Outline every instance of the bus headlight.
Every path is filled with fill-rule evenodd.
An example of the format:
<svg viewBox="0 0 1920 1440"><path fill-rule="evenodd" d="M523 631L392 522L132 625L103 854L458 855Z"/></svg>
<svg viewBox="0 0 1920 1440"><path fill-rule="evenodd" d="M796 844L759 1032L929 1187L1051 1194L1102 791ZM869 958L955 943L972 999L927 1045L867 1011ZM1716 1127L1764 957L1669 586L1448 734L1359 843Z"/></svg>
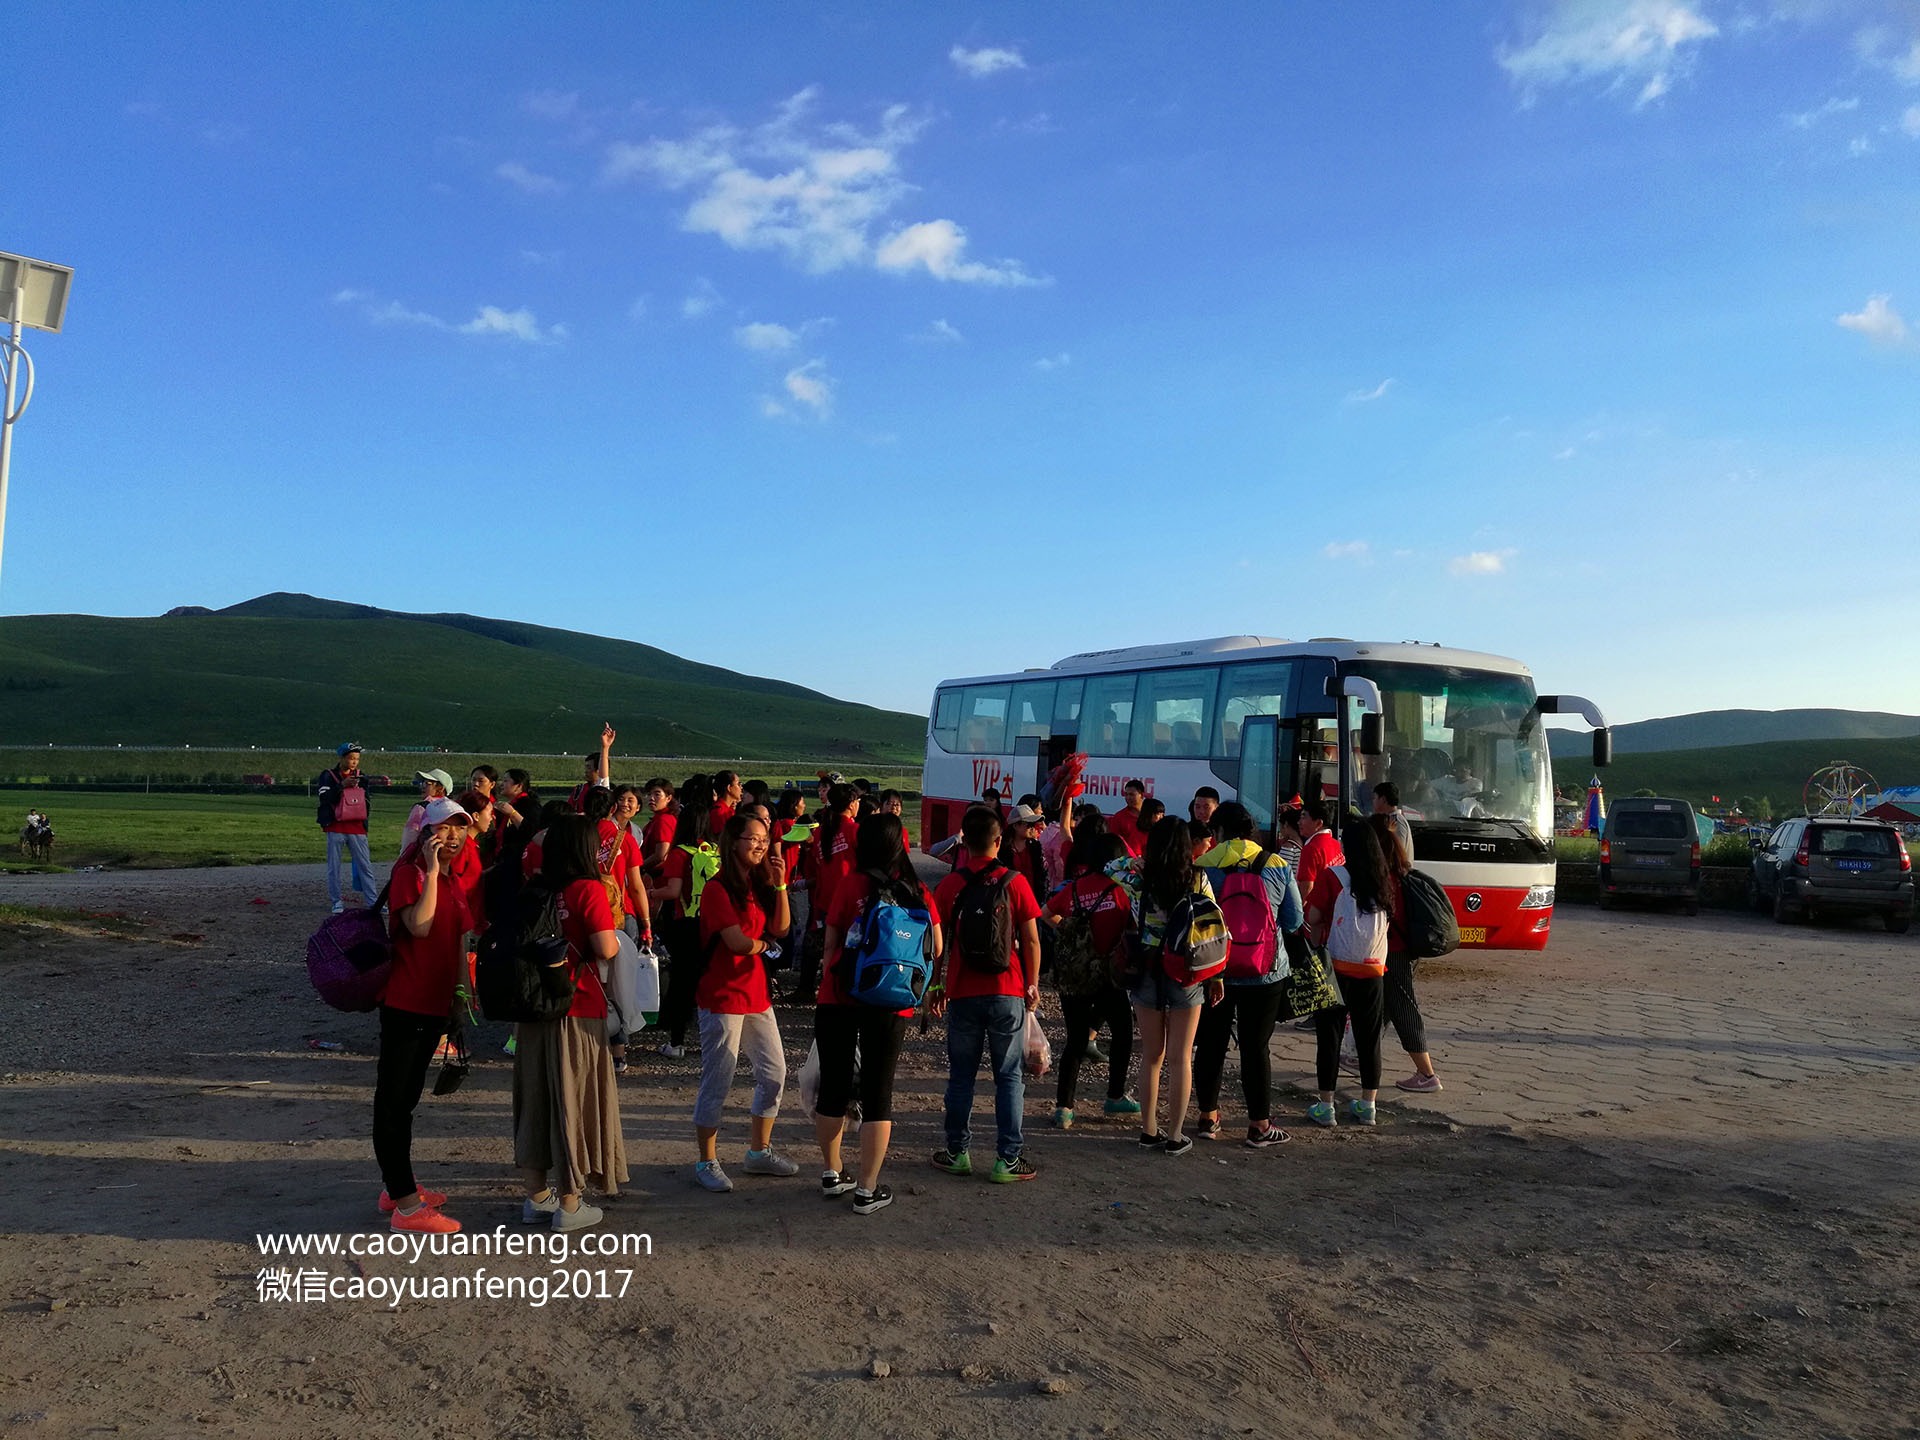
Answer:
<svg viewBox="0 0 1920 1440"><path fill-rule="evenodd" d="M1537 885L1530 888L1520 903L1519 909L1533 909L1552 908L1555 897L1555 887L1551 885Z"/></svg>

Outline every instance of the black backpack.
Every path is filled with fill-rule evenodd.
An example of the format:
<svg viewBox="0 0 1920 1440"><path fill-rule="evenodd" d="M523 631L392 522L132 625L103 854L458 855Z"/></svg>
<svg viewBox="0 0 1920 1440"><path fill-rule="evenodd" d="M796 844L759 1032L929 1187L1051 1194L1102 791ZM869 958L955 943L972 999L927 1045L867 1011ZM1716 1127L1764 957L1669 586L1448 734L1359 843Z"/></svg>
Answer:
<svg viewBox="0 0 1920 1440"><path fill-rule="evenodd" d="M1014 877L1012 870L1001 867L994 871L964 870L962 889L954 904L952 918L955 947L963 963L977 972L992 975L1003 974L1010 968L1014 944L1012 910L1009 888Z"/></svg>
<svg viewBox="0 0 1920 1440"><path fill-rule="evenodd" d="M1429 875L1413 869L1400 879L1405 919L1405 941L1409 954L1416 959L1440 957L1451 952L1460 945L1460 934L1452 904L1443 887Z"/></svg>
<svg viewBox="0 0 1920 1440"><path fill-rule="evenodd" d="M476 986L483 1016L492 1021L541 1022L564 1018L573 1004L575 989L573 967L566 963L568 946L558 916L560 893L531 882L519 894L514 925L491 925L478 946L476 962Z"/></svg>

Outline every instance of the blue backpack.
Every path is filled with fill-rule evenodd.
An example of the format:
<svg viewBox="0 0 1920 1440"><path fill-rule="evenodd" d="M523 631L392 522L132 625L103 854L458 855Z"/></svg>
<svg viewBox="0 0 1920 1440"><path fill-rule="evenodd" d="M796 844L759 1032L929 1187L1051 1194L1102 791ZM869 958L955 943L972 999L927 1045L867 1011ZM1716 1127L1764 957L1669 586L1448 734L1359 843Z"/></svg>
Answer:
<svg viewBox="0 0 1920 1440"><path fill-rule="evenodd" d="M851 923L843 943L844 987L852 1000L891 1012L917 1008L928 986L933 965L925 954L925 941L933 921L917 888L872 874L873 893L864 912Z"/></svg>

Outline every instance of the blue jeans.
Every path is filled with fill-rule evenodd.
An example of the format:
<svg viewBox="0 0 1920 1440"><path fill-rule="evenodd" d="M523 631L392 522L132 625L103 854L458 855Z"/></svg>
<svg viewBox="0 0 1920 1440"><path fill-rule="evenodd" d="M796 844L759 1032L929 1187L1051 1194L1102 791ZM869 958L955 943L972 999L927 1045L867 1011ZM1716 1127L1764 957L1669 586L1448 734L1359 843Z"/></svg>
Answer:
<svg viewBox="0 0 1920 1440"><path fill-rule="evenodd" d="M950 1070L945 1099L945 1127L948 1152L957 1155L969 1149L971 1116L977 1072L984 1047L989 1055L994 1076L998 1158L1009 1161L1019 1158L1023 1149L1022 1111L1024 1106L1023 1053L1025 1002L1020 996L973 996L949 1000L947 1008L947 1044Z"/></svg>
<svg viewBox="0 0 1920 1440"><path fill-rule="evenodd" d="M326 831L329 901L334 904L341 904L341 852L344 847L350 855L355 889L369 907L379 891L372 883L373 876L367 836L363 834L344 834Z"/></svg>

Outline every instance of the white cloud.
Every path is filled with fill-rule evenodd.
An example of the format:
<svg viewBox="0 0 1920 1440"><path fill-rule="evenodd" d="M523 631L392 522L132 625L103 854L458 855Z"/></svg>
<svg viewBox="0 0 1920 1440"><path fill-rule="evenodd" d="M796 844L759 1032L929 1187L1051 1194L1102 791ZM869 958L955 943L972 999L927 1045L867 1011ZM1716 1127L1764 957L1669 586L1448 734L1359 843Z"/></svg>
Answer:
<svg viewBox="0 0 1920 1440"><path fill-rule="evenodd" d="M563 92L552 90L541 90L529 93L522 99L522 108L525 112L538 118L553 121L563 121L573 118L579 111L579 92Z"/></svg>
<svg viewBox="0 0 1920 1440"><path fill-rule="evenodd" d="M1788 124L1794 128L1807 129L1833 115L1852 112L1859 109L1860 101L1858 97L1839 98L1834 96L1819 106L1807 111L1790 114L1786 117Z"/></svg>
<svg viewBox="0 0 1920 1440"><path fill-rule="evenodd" d="M472 319L458 327L460 333L468 335L502 335L531 344L551 344L566 339L568 334L566 327L558 324L542 328L530 310L523 308L507 311L493 305L482 305Z"/></svg>
<svg viewBox="0 0 1920 1440"><path fill-rule="evenodd" d="M1840 314L1835 321L1840 326L1860 333L1876 344L1894 346L1905 344L1909 338L1909 329L1904 319L1894 307L1889 294L1871 295L1861 311Z"/></svg>
<svg viewBox="0 0 1920 1440"><path fill-rule="evenodd" d="M880 269L901 272L923 268L938 280L999 286L1028 286L1044 283L1027 273L1018 261L1006 260L991 264L963 259L968 240L964 230L952 221L943 219L909 225L886 238L874 253L874 262Z"/></svg>
<svg viewBox="0 0 1920 1440"><path fill-rule="evenodd" d="M814 359L789 371L784 378L785 389L792 399L810 408L817 417L824 418L831 412L833 396L833 383L826 371L824 360Z"/></svg>
<svg viewBox="0 0 1920 1440"><path fill-rule="evenodd" d="M532 195L550 195L562 193L566 188L562 181L534 171L520 161L510 159L497 166L494 173L499 178L517 187L524 193Z"/></svg>
<svg viewBox="0 0 1920 1440"><path fill-rule="evenodd" d="M1900 126L1904 133L1911 138L1920 139L1920 105L1914 105L1903 112L1900 122Z"/></svg>
<svg viewBox="0 0 1920 1440"><path fill-rule="evenodd" d="M1665 95L1675 76L1686 72L1700 44L1718 34L1718 27L1684 0L1552 0L1536 33L1525 45L1499 47L1497 59L1529 102L1543 86L1595 82L1609 93L1636 86L1635 109Z"/></svg>
<svg viewBox="0 0 1920 1440"><path fill-rule="evenodd" d="M1322 552L1325 557L1332 560L1362 560L1370 555L1370 544L1365 539L1340 542L1328 542L1323 548Z"/></svg>
<svg viewBox="0 0 1920 1440"><path fill-rule="evenodd" d="M368 321L376 325L403 325L473 336L499 335L534 344L553 344L568 338L568 329L563 324L541 327L530 310L523 308L511 311L490 305L480 305L471 321L456 325L435 314L410 307L397 300L381 301L371 292L355 288L343 288L332 294L332 304L358 306Z"/></svg>
<svg viewBox="0 0 1920 1440"><path fill-rule="evenodd" d="M1510 548L1496 551L1480 551L1454 557L1448 562L1449 572L1456 576L1483 576L1503 573L1510 558L1517 554L1517 550Z"/></svg>
<svg viewBox="0 0 1920 1440"><path fill-rule="evenodd" d="M900 158L925 125L902 105L885 110L872 130L814 118L819 89L809 86L782 103L771 120L750 129L716 123L682 137L610 145L601 176L610 185L648 178L668 189L692 194L680 222L689 232L714 235L734 250L771 250L814 273L869 266L895 270L925 269L939 279L994 285L1036 284L1016 262L986 263L964 259L965 233L951 219L898 228L881 243L873 239L880 226L914 191L901 175Z"/></svg>
<svg viewBox="0 0 1920 1440"><path fill-rule="evenodd" d="M717 306L721 298L717 289L710 281L703 277L696 280L695 285L681 301L680 312L683 318L693 320L702 318Z"/></svg>
<svg viewBox="0 0 1920 1440"><path fill-rule="evenodd" d="M1069 353L1064 351L1050 357L1044 357L1037 359L1033 362L1034 368L1043 372L1048 372L1068 367L1071 363L1071 357Z"/></svg>
<svg viewBox="0 0 1920 1440"><path fill-rule="evenodd" d="M799 333L783 325L769 322L754 322L736 328L733 336L744 349L760 353L778 353L791 350L799 342Z"/></svg>
<svg viewBox="0 0 1920 1440"><path fill-rule="evenodd" d="M1025 69L1027 64L1018 49L985 47L970 50L956 43L949 52L949 58L956 67L964 73L975 78L983 78L1003 71Z"/></svg>
<svg viewBox="0 0 1920 1440"><path fill-rule="evenodd" d="M1363 404L1384 398L1395 381L1393 377L1388 377L1370 390L1362 389L1349 392L1345 400L1350 404Z"/></svg>

